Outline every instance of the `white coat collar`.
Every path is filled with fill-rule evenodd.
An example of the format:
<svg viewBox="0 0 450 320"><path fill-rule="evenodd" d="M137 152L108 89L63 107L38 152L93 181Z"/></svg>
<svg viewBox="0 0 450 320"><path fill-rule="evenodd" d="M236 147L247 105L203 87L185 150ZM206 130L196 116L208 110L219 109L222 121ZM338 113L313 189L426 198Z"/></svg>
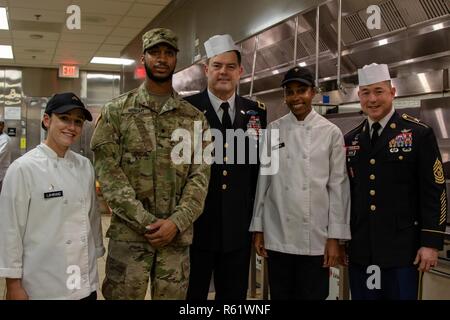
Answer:
<svg viewBox="0 0 450 320"><path fill-rule="evenodd" d="M295 115L291 112L289 112L289 117L291 120L291 122L297 125L301 125L302 126L310 124L315 118L317 114L317 113L313 108L310 113L307 115L303 121L298 121Z"/></svg>
<svg viewBox="0 0 450 320"><path fill-rule="evenodd" d="M60 159L55 151L49 147L49 146L42 142L37 148L38 148L46 155L50 158L56 160ZM72 161L74 160L70 149L68 149L65 154L63 159L68 161Z"/></svg>

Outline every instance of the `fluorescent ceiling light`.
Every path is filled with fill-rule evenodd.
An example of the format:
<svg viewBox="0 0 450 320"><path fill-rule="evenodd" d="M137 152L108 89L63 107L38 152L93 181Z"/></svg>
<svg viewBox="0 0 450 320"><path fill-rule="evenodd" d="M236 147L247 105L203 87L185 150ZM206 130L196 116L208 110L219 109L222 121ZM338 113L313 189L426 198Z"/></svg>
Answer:
<svg viewBox="0 0 450 320"><path fill-rule="evenodd" d="M0 30L9 30L8 20L7 15L6 8L2 7L0 7Z"/></svg>
<svg viewBox="0 0 450 320"><path fill-rule="evenodd" d="M111 80L120 79L120 75L105 74L89 73L87 75L87 79L104 79Z"/></svg>
<svg viewBox="0 0 450 320"><path fill-rule="evenodd" d="M12 47L9 45L0 45L0 58L5 59L11 59L15 58L13 56Z"/></svg>
<svg viewBox="0 0 450 320"><path fill-rule="evenodd" d="M388 44L388 40L387 39L383 39L378 41L378 45L380 46Z"/></svg>
<svg viewBox="0 0 450 320"><path fill-rule="evenodd" d="M432 26L432 27L434 31L436 31L444 28L444 24L443 23L439 23Z"/></svg>
<svg viewBox="0 0 450 320"><path fill-rule="evenodd" d="M123 65L130 65L134 63L134 60L128 59L115 58L103 57L93 57L90 63L100 64L104 64Z"/></svg>

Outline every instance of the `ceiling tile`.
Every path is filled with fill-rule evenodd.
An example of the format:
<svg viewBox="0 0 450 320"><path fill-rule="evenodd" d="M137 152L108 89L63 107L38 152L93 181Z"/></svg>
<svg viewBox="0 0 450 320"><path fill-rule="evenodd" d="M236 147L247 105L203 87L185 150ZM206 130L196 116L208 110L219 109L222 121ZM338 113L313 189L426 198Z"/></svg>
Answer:
<svg viewBox="0 0 450 320"><path fill-rule="evenodd" d="M36 56L45 55L53 55L55 50L55 48L43 48L23 47L19 47L15 46L14 49L14 54L16 57L16 54L25 55L30 57L34 55Z"/></svg>
<svg viewBox="0 0 450 320"><path fill-rule="evenodd" d="M100 44L101 43L93 44L95 43L75 42L70 42L60 41L58 44L58 48L67 48L71 50L77 51L85 51L96 50L99 48Z"/></svg>
<svg viewBox="0 0 450 320"><path fill-rule="evenodd" d="M104 44L108 44L121 45L125 46L126 45L135 37L133 36L125 37L121 37L112 35L105 40Z"/></svg>
<svg viewBox="0 0 450 320"><path fill-rule="evenodd" d="M14 59L0 59L0 64L3 65L14 65L16 64Z"/></svg>
<svg viewBox="0 0 450 320"><path fill-rule="evenodd" d="M116 51L112 51L100 50L95 53L95 56L100 57L107 57L116 58L120 58L120 52Z"/></svg>
<svg viewBox="0 0 450 320"><path fill-rule="evenodd" d="M33 59L31 58L21 58L19 57L15 59L15 60L17 64L27 64L31 65L38 64L50 64L52 60L52 58L50 57L45 57Z"/></svg>
<svg viewBox="0 0 450 320"><path fill-rule="evenodd" d="M128 2L124 2L101 0L76 0L72 3L80 6L82 14L85 13L96 13L116 15L124 15L128 11L132 4L132 3Z"/></svg>
<svg viewBox="0 0 450 320"><path fill-rule="evenodd" d="M9 30L0 30L0 37L11 37L11 31Z"/></svg>
<svg viewBox="0 0 450 320"><path fill-rule="evenodd" d="M140 17L147 18L150 22L163 8L163 6L159 5L152 5L138 4L134 4L130 11L126 14L129 16Z"/></svg>
<svg viewBox="0 0 450 320"><path fill-rule="evenodd" d="M121 36L119 37L126 36L132 36L133 38L143 29L141 28L134 28L136 29L130 28L117 28L109 35L112 36Z"/></svg>
<svg viewBox="0 0 450 320"><path fill-rule="evenodd" d="M164 6L170 3L171 0L137 0L134 2L139 3L147 4L158 5L162 5Z"/></svg>
<svg viewBox="0 0 450 320"><path fill-rule="evenodd" d="M99 51L107 51L120 52L124 47L125 46L117 45L111 45L103 44L99 49Z"/></svg>
<svg viewBox="0 0 450 320"><path fill-rule="evenodd" d="M80 30L70 30L64 29L62 33L63 35L66 34L85 34L104 35L109 35L113 29L115 27L111 26L107 26L88 24L82 24Z"/></svg>
<svg viewBox="0 0 450 320"><path fill-rule="evenodd" d="M81 23L81 27L82 29L84 24L93 24L105 26L115 26L119 23L122 18L122 16L116 15L109 15L97 13L84 13L82 14Z"/></svg>
<svg viewBox="0 0 450 320"><path fill-rule="evenodd" d="M16 8L10 8L9 10L10 20L39 21L48 22L61 23L65 21L67 16L64 11L53 11L41 9ZM35 16L36 14L40 14L39 20L37 20Z"/></svg>
<svg viewBox="0 0 450 320"><path fill-rule="evenodd" d="M133 28L137 28L142 29L150 23L151 19L147 18L143 18L133 17L128 16L123 18L118 26L118 27Z"/></svg>
<svg viewBox="0 0 450 320"><path fill-rule="evenodd" d="M56 47L57 41L50 41L42 40L14 39L14 47L22 47L41 48L52 48Z"/></svg>
<svg viewBox="0 0 450 320"><path fill-rule="evenodd" d="M50 8L55 11L59 11L63 10L65 12L67 8L70 4L71 0L43 0L35 1L37 0L32 1L28 0L10 0L9 3L9 7L14 8L34 8L38 9L45 8Z"/></svg>
<svg viewBox="0 0 450 320"><path fill-rule="evenodd" d="M65 34L61 34L61 36L60 40L62 41L69 42L73 41L74 42L97 43L101 43L105 40L105 36L99 35L89 35L81 34L67 33L63 33Z"/></svg>
<svg viewBox="0 0 450 320"><path fill-rule="evenodd" d="M35 34L39 34L43 36L43 38L38 40L41 41L48 41L48 40L52 41L57 40L59 39L59 35L58 33L50 32L44 32L38 31L40 32L28 31L13 31L12 34L14 40L18 39L33 40L35 40L30 38L30 35Z"/></svg>
<svg viewBox="0 0 450 320"><path fill-rule="evenodd" d="M120 57L120 53L133 39L170 1L166 0L8 0L0 0L0 6L4 5L9 8L10 24L14 30L8 31L0 31L0 44L12 44L15 58L11 60L5 59L0 60L0 64L7 65L18 65L40 67L55 67L61 63L76 63L88 70L120 71L122 66L91 64L89 63L94 54L111 57ZM67 7L72 4L78 5L81 10L81 30L67 30L64 23L71 13L66 13ZM30 39L31 34L42 34L42 39ZM35 14L40 14L40 20L36 20Z"/></svg>

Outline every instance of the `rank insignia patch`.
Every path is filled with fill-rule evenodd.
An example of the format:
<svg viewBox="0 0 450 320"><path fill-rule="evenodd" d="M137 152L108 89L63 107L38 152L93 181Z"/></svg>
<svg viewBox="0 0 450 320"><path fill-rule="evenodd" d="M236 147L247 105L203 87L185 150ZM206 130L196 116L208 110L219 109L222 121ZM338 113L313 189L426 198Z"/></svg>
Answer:
<svg viewBox="0 0 450 320"><path fill-rule="evenodd" d="M445 182L445 181L442 164L440 160L438 159L437 158L433 167L433 170L435 181L438 184L444 184Z"/></svg>

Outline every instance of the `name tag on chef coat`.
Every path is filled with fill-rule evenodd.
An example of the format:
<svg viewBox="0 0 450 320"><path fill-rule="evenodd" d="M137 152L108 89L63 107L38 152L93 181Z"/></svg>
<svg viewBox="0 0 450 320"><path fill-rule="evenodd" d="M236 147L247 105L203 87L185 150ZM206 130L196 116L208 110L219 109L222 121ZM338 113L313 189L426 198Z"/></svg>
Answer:
<svg viewBox="0 0 450 320"><path fill-rule="evenodd" d="M54 198L63 197L63 192L62 190L60 191L53 191L45 193L44 194L44 198L47 199Z"/></svg>

